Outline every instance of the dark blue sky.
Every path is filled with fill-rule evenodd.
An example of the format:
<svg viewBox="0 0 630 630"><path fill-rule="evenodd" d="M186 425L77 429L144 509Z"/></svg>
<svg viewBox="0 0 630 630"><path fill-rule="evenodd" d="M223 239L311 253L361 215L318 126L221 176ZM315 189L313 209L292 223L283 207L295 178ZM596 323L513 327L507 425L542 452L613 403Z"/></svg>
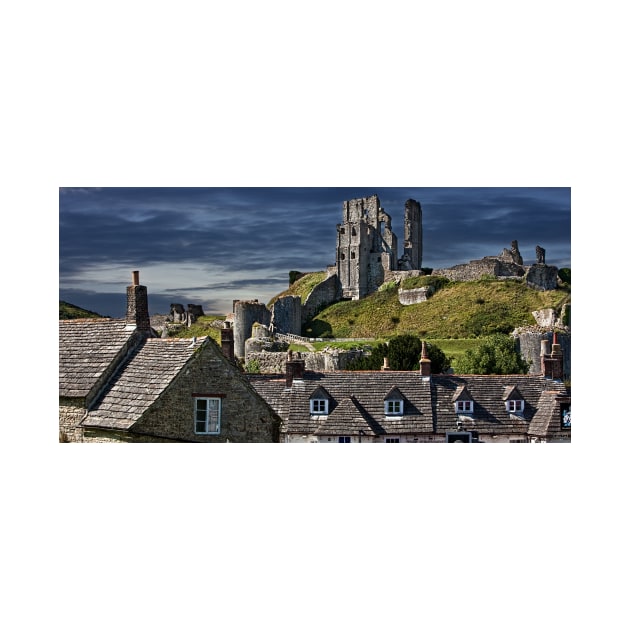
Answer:
<svg viewBox="0 0 630 630"><path fill-rule="evenodd" d="M409 197L420 201L423 211L423 267L444 268L497 253L517 239L525 264L535 263L535 247L539 244L547 250L547 263L565 268L571 265L571 188L364 188L61 188L59 195L59 219L60 299L113 318L124 316L127 287L133 270L140 270L140 282L148 287L150 313L167 313L172 302L201 304L207 313L229 313L233 299L258 299L265 302L288 286L288 272L321 270L335 261L336 224L340 222L343 200L377 194L385 211L391 215L393 228L402 243L404 203Z"/></svg>

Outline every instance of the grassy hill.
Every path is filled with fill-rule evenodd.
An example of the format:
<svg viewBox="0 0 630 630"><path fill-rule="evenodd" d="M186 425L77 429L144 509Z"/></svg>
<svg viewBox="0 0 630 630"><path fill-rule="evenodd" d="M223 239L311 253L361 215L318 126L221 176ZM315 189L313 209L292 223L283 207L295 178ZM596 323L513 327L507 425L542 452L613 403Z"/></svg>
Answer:
<svg viewBox="0 0 630 630"><path fill-rule="evenodd" d="M393 284L384 286L377 292L361 300L338 302L324 309L314 318L305 324L303 334L314 337L334 337L387 338L398 334L412 333L427 339L471 339L497 332L510 333L514 328L536 324L531 311L547 308L560 309L564 303L570 302L570 287L564 287L551 291L540 291L528 288L525 282L520 280L499 280L489 277L481 280L466 282L454 282L444 281L443 287L425 302L406 306L401 305L398 300L398 288Z"/></svg>
<svg viewBox="0 0 630 630"><path fill-rule="evenodd" d="M104 316L63 301L59 301L59 319L72 319L95 318L101 318Z"/></svg>

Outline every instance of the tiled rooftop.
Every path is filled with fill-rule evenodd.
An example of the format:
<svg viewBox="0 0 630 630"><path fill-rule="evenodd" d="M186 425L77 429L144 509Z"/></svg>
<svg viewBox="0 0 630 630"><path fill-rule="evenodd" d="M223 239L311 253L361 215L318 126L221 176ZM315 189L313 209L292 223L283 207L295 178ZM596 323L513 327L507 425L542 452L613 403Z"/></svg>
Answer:
<svg viewBox="0 0 630 630"><path fill-rule="evenodd" d="M286 388L284 377L277 375L250 375L251 383L284 420L285 430L290 433L329 434L357 433L360 428L368 434L443 433L456 430L459 419L467 430L489 431L496 433L527 433L534 417L536 424L541 426L550 419L556 395L567 393L564 384L536 375L481 376L477 375L432 375L430 380L421 376L419 372L374 371L370 372L333 372L323 373L305 372L303 380L295 381L291 389ZM311 416L309 400L312 394L323 386L330 396L328 417ZM523 397L525 408L522 414L508 413L505 407L505 389L511 392L514 387ZM465 390L474 403L473 414L459 417L454 408L454 395ZM392 397L392 392L403 399L403 415L385 415L384 400Z"/></svg>
<svg viewBox="0 0 630 630"><path fill-rule="evenodd" d="M128 330L125 320L105 319L59 320L59 395L69 397L86 397L95 386L118 355L125 350L135 333L134 329Z"/></svg>
<svg viewBox="0 0 630 630"><path fill-rule="evenodd" d="M200 337L193 346L190 339L173 339L147 338L124 367L110 382L107 389L82 423L84 427L102 427L126 429L136 422L173 380L200 346L208 338Z"/></svg>

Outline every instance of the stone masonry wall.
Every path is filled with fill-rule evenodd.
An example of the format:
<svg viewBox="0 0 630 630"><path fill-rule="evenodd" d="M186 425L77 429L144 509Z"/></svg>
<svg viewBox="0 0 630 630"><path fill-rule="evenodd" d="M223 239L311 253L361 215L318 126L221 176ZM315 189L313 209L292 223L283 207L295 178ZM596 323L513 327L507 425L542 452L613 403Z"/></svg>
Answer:
<svg viewBox="0 0 630 630"><path fill-rule="evenodd" d="M234 349L236 357L241 358L245 357L245 341L251 337L252 325L257 322L269 327L271 320L271 313L265 304L255 301L235 301L234 306Z"/></svg>
<svg viewBox="0 0 630 630"><path fill-rule="evenodd" d="M302 318L302 308L300 296L295 296L292 295L278 298L271 307L271 324L273 331L288 334L301 334Z"/></svg>
<svg viewBox="0 0 630 630"><path fill-rule="evenodd" d="M432 287L429 286L425 287L421 287L407 290L399 289L398 294L398 300L403 305L407 305L416 304L427 300L433 292Z"/></svg>
<svg viewBox="0 0 630 630"><path fill-rule="evenodd" d="M341 286L337 275L333 274L313 288L302 307L302 324L313 317L323 308L337 301L341 296Z"/></svg>
<svg viewBox="0 0 630 630"><path fill-rule="evenodd" d="M548 340L548 346L550 350L553 339L553 331L516 331L516 338L518 343L521 356L527 361L531 362L529 373L534 374L541 374L541 368L540 359L541 343L543 338ZM571 374L571 337L569 332L564 333L560 332L557 336L563 353L563 365L564 379L570 380Z"/></svg>
<svg viewBox="0 0 630 630"><path fill-rule="evenodd" d="M480 279L485 275L492 275L498 277L522 277L525 273L524 268L519 265L501 260L495 257L487 257L480 260L470 261L470 263L458 265L451 268L433 270L431 275L438 276L443 276L453 281L471 281Z"/></svg>
<svg viewBox="0 0 630 630"><path fill-rule="evenodd" d="M64 439L71 442L77 442L82 441L83 430L77 426L84 416L86 412L85 405L85 400L82 398L69 398L61 397L59 401L59 430L60 440Z"/></svg>
<svg viewBox="0 0 630 630"><path fill-rule="evenodd" d="M147 413L134 427L134 432L156 435L171 439L200 442L267 442L277 441L277 428L274 414L234 365L225 358L216 344L210 341L197 352L185 370L161 396ZM220 397L222 401L221 424L221 433L217 436L198 435L194 433L194 394Z"/></svg>
<svg viewBox="0 0 630 630"><path fill-rule="evenodd" d="M365 355L364 351L335 351L331 352L307 352L301 353L301 358L305 360L305 369L310 371L325 372L344 370L350 361ZM286 352L254 352L247 355L248 361L257 361L260 367L261 373L272 374L284 374L286 370Z"/></svg>
<svg viewBox="0 0 630 630"><path fill-rule="evenodd" d="M526 281L528 285L533 288L545 290L553 290L557 288L558 282L558 267L542 264L536 264L529 268L526 275Z"/></svg>

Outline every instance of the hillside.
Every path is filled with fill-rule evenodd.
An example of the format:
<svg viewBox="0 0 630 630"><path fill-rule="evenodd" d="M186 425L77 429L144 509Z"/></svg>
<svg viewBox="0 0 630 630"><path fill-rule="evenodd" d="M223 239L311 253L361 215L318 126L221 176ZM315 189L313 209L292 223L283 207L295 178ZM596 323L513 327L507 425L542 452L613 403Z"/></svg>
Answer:
<svg viewBox="0 0 630 630"><path fill-rule="evenodd" d="M104 316L63 301L59 301L59 320L70 319L97 318L101 318Z"/></svg>
<svg viewBox="0 0 630 630"><path fill-rule="evenodd" d="M499 332L508 333L518 327L536 325L531 311L549 308L560 310L563 304L570 302L570 285L550 291L540 291L528 288L523 280L498 280L490 277L481 280L466 282L444 282L444 286L425 302L406 306L401 305L398 300L398 288L393 284L384 286L377 292L361 300L338 302L324 309L314 318L305 324L303 334L314 337L337 337L384 338L406 333L413 333L428 339L450 339L473 338ZM306 277L299 280L305 283ZM292 293L291 287L286 293Z"/></svg>

